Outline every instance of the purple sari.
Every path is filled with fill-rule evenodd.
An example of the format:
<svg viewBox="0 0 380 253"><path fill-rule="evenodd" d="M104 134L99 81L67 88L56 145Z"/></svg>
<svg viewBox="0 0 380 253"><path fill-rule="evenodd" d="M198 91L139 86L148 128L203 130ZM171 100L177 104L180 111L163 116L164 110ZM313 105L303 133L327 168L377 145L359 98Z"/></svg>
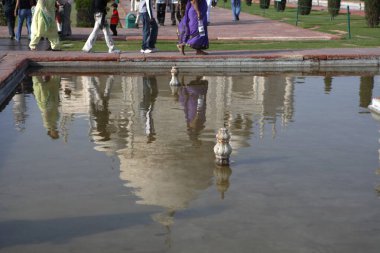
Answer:
<svg viewBox="0 0 380 253"><path fill-rule="evenodd" d="M198 27L198 20L196 12L190 0L187 1L186 9L185 14L178 26L178 32L179 44L185 44L189 46L194 49L208 49L209 45L207 26L207 5L206 0L198 0L198 7L200 11L202 18L204 28L205 32L205 36L199 36Z"/></svg>

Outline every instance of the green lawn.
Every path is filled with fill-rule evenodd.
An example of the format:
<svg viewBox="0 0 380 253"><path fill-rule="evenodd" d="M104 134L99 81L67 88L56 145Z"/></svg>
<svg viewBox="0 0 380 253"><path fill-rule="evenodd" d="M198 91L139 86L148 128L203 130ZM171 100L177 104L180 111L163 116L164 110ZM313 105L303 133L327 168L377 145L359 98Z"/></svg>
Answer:
<svg viewBox="0 0 380 253"><path fill-rule="evenodd" d="M350 26L348 26L348 18L345 13L341 13L332 20L326 9L321 11L313 10L310 15L298 15L297 21L297 9L287 7L284 12L279 12L274 8L272 2L270 8L263 11L257 3L247 7L244 0L242 2L242 12L245 12L284 22L301 27L332 34L339 35L341 39L328 41L284 41L280 42L276 41L210 41L210 50L262 50L285 49L307 49L330 48L345 48L368 47L380 47L380 27L374 28L368 28L364 17L355 15L350 15ZM117 47L124 51L138 51L141 45L141 41L116 41ZM63 41L63 50L81 50L85 41ZM176 41L158 41L157 46L161 51L176 51ZM95 51L107 51L106 43L97 43L94 48ZM230 8L230 0L223 4L223 0L219 0L218 5L220 7ZM75 19L75 8L73 8L73 19ZM350 28L351 38L349 38L349 32L348 27Z"/></svg>

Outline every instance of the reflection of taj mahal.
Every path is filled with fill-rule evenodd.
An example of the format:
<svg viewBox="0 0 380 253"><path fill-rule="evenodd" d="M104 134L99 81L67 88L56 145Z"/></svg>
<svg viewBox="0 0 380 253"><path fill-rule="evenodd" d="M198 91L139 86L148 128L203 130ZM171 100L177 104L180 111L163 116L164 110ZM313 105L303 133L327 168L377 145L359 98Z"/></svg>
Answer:
<svg viewBox="0 0 380 253"><path fill-rule="evenodd" d="M120 161L120 177L138 198L137 204L162 206L170 213L186 208L192 200L196 199L200 193L211 185L215 175L227 175L226 181L231 172L215 173L213 147L215 143L215 133L222 126L229 128L232 137L230 143L235 153L240 148L249 146L249 139L256 135L262 139L268 130L272 137L276 136L277 121L284 127L293 119L293 78L284 75L260 76L233 76L227 77L217 76L197 77L185 76L175 96L169 86L170 76L84 76L71 80L63 77L62 90L70 89L70 95L61 96L62 106L61 110L64 118L81 117L89 117L89 135L97 150L112 156L117 156ZM155 218L166 226L171 223L169 215Z"/></svg>

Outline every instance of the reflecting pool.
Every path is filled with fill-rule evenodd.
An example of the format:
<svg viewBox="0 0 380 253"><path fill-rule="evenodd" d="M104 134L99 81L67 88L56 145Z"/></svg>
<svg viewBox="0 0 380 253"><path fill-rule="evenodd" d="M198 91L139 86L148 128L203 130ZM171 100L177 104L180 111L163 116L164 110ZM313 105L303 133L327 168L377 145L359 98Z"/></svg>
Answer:
<svg viewBox="0 0 380 253"><path fill-rule="evenodd" d="M380 95L380 74L340 75L281 73L270 73L223 75L215 73L199 76L193 73L180 73L178 77L179 86L170 86L171 75L162 73L96 74L54 74L36 72L25 78L0 114L0 252L112 252L210 252L307 253L311 252L378 253L380 248L380 181L379 156L380 120L367 109L372 97ZM215 165L213 149L216 142L215 134L224 125L230 130L231 138L230 143L233 149L230 166L219 167Z"/></svg>

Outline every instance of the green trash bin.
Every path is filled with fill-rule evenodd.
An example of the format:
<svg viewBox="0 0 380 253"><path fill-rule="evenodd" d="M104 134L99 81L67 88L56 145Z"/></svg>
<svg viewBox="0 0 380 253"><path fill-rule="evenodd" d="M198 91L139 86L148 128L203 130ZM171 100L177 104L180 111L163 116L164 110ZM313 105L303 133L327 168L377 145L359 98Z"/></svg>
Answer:
<svg viewBox="0 0 380 253"><path fill-rule="evenodd" d="M125 21L126 19L126 28L136 28L136 24L135 23L136 19L136 15L134 13L131 13L127 14Z"/></svg>

